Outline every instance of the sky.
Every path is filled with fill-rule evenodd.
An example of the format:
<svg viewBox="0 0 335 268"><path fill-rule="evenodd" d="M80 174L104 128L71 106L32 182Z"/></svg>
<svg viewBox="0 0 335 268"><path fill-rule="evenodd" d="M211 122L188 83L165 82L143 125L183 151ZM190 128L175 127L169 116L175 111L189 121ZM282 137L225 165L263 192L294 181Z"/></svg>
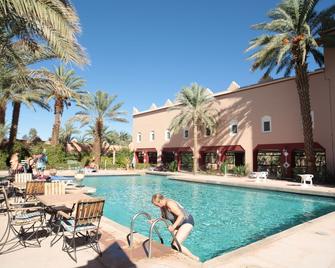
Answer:
<svg viewBox="0 0 335 268"><path fill-rule="evenodd" d="M126 117L130 123L106 122L106 125L115 130L131 132L132 126L132 107L137 107L140 111L147 110L153 102L158 106L162 106L168 98L174 100L179 90L195 82L216 92L225 90L234 79L241 87L256 83L263 73L250 71L251 62L247 60L248 55L244 52L250 40L261 33L250 28L252 24L267 21L266 13L278 4L278 0L259 0L253 1L237 0L233 1L211 0L140 0L107 0L93 1L72 0L79 15L82 29L79 41L89 55L90 65L79 68L72 64L67 67L75 69L77 75L87 80L84 89L93 92L101 90L117 96L117 102L124 102L123 109L128 113ZM38 108L34 110L22 107L18 133L19 138L28 133L30 128L36 128L40 137L45 140L51 136L54 114ZM73 105L63 113L62 123L75 114L79 109ZM323 0L319 8L327 7L332 4L332 0ZM55 62L47 62L42 65L52 69ZM11 105L7 112L7 122L10 123ZM317 68L314 64L310 69Z"/></svg>

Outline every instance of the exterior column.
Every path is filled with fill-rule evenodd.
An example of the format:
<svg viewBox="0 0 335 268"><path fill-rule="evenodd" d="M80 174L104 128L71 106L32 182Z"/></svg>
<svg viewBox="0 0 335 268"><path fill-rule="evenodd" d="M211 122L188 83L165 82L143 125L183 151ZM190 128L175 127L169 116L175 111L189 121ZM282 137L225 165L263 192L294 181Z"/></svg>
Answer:
<svg viewBox="0 0 335 268"><path fill-rule="evenodd" d="M175 153L175 157L177 162L177 171L180 171L181 169L181 158L179 153Z"/></svg>
<svg viewBox="0 0 335 268"><path fill-rule="evenodd" d="M162 151L158 150L160 151L157 151L157 165L161 165L162 163Z"/></svg>

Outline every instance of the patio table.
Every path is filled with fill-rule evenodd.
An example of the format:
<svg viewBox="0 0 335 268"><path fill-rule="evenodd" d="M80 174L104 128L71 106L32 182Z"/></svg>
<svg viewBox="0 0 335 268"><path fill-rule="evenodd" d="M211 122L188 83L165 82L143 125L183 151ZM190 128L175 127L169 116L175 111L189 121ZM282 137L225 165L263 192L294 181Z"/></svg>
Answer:
<svg viewBox="0 0 335 268"><path fill-rule="evenodd" d="M13 182L12 185L13 187L19 190L21 190L21 191L26 189L26 182Z"/></svg>
<svg viewBox="0 0 335 268"><path fill-rule="evenodd" d="M70 208L76 203L81 200L93 199L95 198L88 195L80 193L75 193L77 194L72 194L52 195L40 195L35 197L44 205L48 207L59 206L65 206Z"/></svg>

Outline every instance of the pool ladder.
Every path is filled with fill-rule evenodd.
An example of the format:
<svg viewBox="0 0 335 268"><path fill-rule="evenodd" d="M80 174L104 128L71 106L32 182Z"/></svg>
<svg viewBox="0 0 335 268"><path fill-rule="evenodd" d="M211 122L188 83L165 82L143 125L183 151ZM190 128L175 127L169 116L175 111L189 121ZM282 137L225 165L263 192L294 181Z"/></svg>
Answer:
<svg viewBox="0 0 335 268"><path fill-rule="evenodd" d="M149 243L148 258L151 258L152 252L152 240L153 232L154 230L160 240L161 244L164 244L164 241L157 228L156 225L159 222L164 222L167 228L169 227L170 223L169 221L163 218L157 218L151 223L149 231ZM144 216L144 217L149 220L153 220L150 214L146 212L142 211L140 211L133 216L131 222L130 231L129 246L133 248L134 238L134 231L135 233L134 227L136 219L140 216ZM181 252L181 247L178 241L175 236L174 232L170 232L171 235L174 242L175 240L178 248L178 251Z"/></svg>

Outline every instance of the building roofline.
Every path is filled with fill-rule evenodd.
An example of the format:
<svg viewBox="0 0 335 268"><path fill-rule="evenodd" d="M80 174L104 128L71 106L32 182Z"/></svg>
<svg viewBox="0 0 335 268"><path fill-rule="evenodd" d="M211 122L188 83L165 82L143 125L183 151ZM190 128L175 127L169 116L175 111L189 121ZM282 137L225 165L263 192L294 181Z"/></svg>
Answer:
<svg viewBox="0 0 335 268"><path fill-rule="evenodd" d="M232 94L237 94L245 91L262 87L273 84L280 83L295 79L295 76L291 77L287 77L275 79L271 81L253 84L246 86L240 88L232 91L226 91L214 93L213 95L215 98L224 96ZM160 112L164 110L170 109L179 105L181 105L177 103L167 107L165 106L159 107L153 110L147 110L136 113L133 114L133 117L141 116L142 115L152 113ZM308 73L309 76L318 74L324 72L324 68L322 68L315 71L311 72Z"/></svg>

